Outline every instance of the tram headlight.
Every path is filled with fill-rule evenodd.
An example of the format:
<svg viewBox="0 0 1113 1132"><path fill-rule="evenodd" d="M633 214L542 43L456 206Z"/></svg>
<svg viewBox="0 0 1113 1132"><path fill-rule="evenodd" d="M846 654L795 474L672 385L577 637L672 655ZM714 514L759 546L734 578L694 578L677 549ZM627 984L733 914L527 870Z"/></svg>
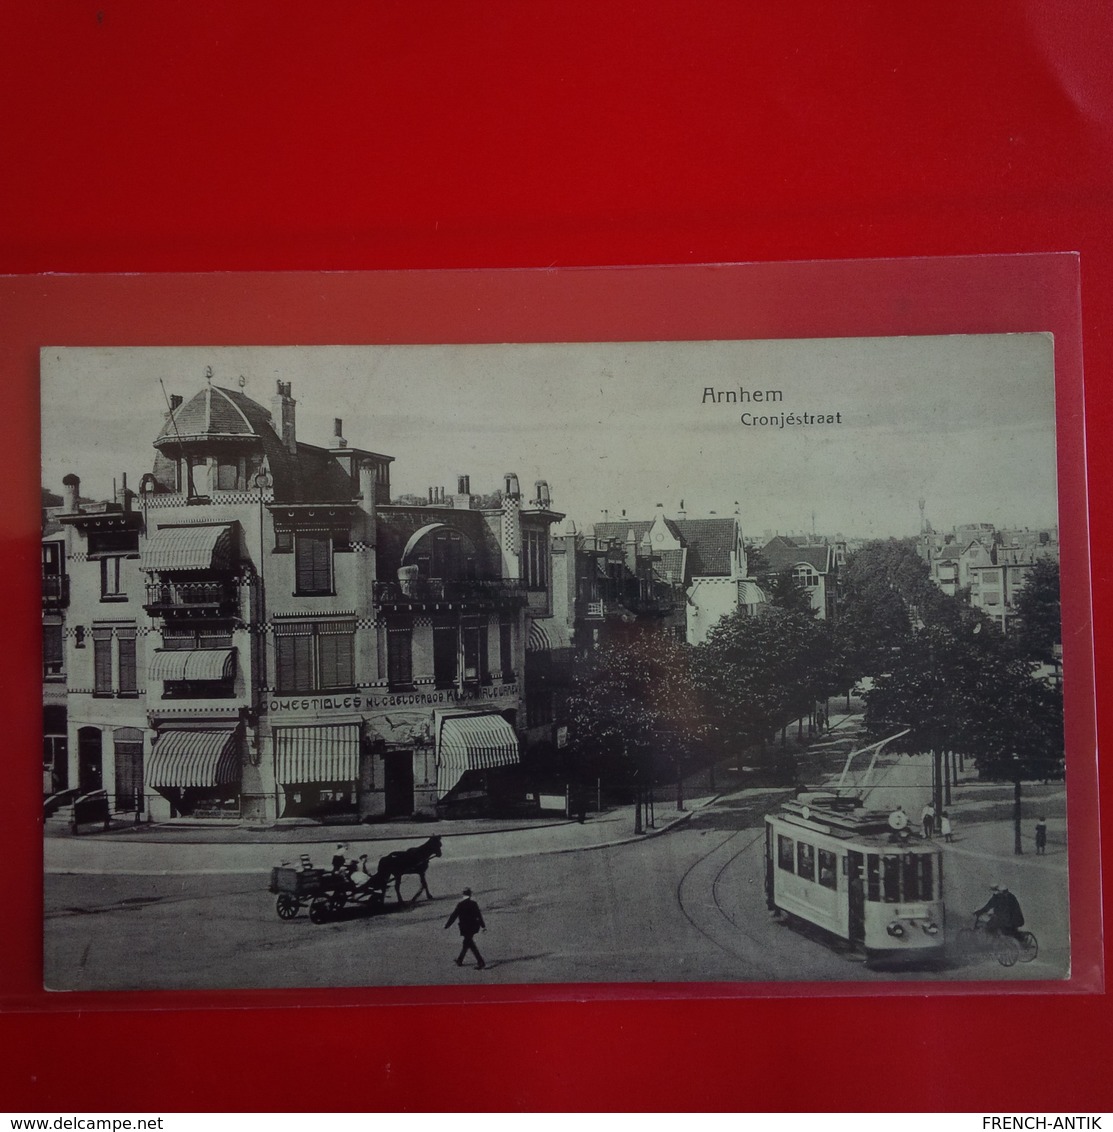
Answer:
<svg viewBox="0 0 1113 1132"><path fill-rule="evenodd" d="M938 925L934 921L930 921L921 925L924 932L929 935L937 935L939 931Z"/></svg>
<svg viewBox="0 0 1113 1132"><path fill-rule="evenodd" d="M903 925L896 921L892 921L887 926L886 930L888 935L895 938L902 938L905 934Z"/></svg>

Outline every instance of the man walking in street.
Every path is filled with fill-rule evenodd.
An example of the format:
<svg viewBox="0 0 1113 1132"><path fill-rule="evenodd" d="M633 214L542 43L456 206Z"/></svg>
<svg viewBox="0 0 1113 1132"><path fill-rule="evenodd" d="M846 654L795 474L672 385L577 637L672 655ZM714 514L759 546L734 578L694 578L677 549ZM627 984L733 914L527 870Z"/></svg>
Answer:
<svg viewBox="0 0 1113 1132"><path fill-rule="evenodd" d="M921 814L924 838L928 839L932 838L934 834L935 818L935 810L933 805L930 801L923 806Z"/></svg>
<svg viewBox="0 0 1113 1132"><path fill-rule="evenodd" d="M474 899L470 888L464 888L463 899L457 904L444 927L449 928L454 922L458 922L459 930L463 942L460 953L455 961L457 966L462 966L464 958L469 950L475 955L477 969L482 970L486 964L474 942L474 936L480 931L486 930L481 910Z"/></svg>

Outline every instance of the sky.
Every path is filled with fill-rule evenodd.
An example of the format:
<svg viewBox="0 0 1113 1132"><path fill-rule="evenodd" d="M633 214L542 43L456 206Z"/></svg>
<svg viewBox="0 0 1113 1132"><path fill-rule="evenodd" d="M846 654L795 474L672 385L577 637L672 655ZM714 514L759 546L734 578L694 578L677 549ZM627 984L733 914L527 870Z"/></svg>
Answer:
<svg viewBox="0 0 1113 1132"><path fill-rule="evenodd" d="M429 485L455 492L457 475L468 474L475 494L501 488L503 473L515 471L528 498L537 479L549 482L553 506L582 528L605 518L651 518L658 503L673 517L683 504L689 518L738 513L746 539L793 531L866 538L911 535L920 529L919 499L936 531L975 521L1007 527L1044 527L1056 523L1053 341L1047 334L1008 334L858 339L413 346L145 348L44 348L42 352L43 485L60 493L63 474L77 473L83 496L107 498L124 471L132 488L151 467L166 408L164 392L190 398L211 379L269 406L277 380L292 382L299 440L328 446L338 416L350 445L394 456L392 492L424 495ZM742 413L840 416L842 423L784 427L743 424ZM780 400L731 402L717 391L779 392Z"/></svg>

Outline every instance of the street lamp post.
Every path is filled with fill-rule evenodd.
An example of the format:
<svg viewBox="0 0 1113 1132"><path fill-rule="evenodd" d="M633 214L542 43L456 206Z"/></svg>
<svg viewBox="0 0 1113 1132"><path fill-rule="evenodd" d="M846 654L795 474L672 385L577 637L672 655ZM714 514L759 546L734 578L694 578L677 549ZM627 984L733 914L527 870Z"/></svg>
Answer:
<svg viewBox="0 0 1113 1132"><path fill-rule="evenodd" d="M1014 823L1014 855L1022 855L1021 806L1022 789L1021 784L1021 768L1019 755L1015 752L1013 753L1014 809L1013 817Z"/></svg>

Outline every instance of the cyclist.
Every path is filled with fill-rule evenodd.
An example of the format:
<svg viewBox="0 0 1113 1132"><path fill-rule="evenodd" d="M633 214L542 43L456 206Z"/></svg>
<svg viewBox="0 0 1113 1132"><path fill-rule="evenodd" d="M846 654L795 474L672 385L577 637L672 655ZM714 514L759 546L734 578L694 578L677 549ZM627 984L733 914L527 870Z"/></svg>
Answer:
<svg viewBox="0 0 1113 1132"><path fill-rule="evenodd" d="M983 915L987 916L986 929L992 934L1003 934L1012 936L1020 942L1020 931L1025 921L1018 898L1003 884L993 884L991 888L991 895L988 901L979 909L974 912L976 922Z"/></svg>

